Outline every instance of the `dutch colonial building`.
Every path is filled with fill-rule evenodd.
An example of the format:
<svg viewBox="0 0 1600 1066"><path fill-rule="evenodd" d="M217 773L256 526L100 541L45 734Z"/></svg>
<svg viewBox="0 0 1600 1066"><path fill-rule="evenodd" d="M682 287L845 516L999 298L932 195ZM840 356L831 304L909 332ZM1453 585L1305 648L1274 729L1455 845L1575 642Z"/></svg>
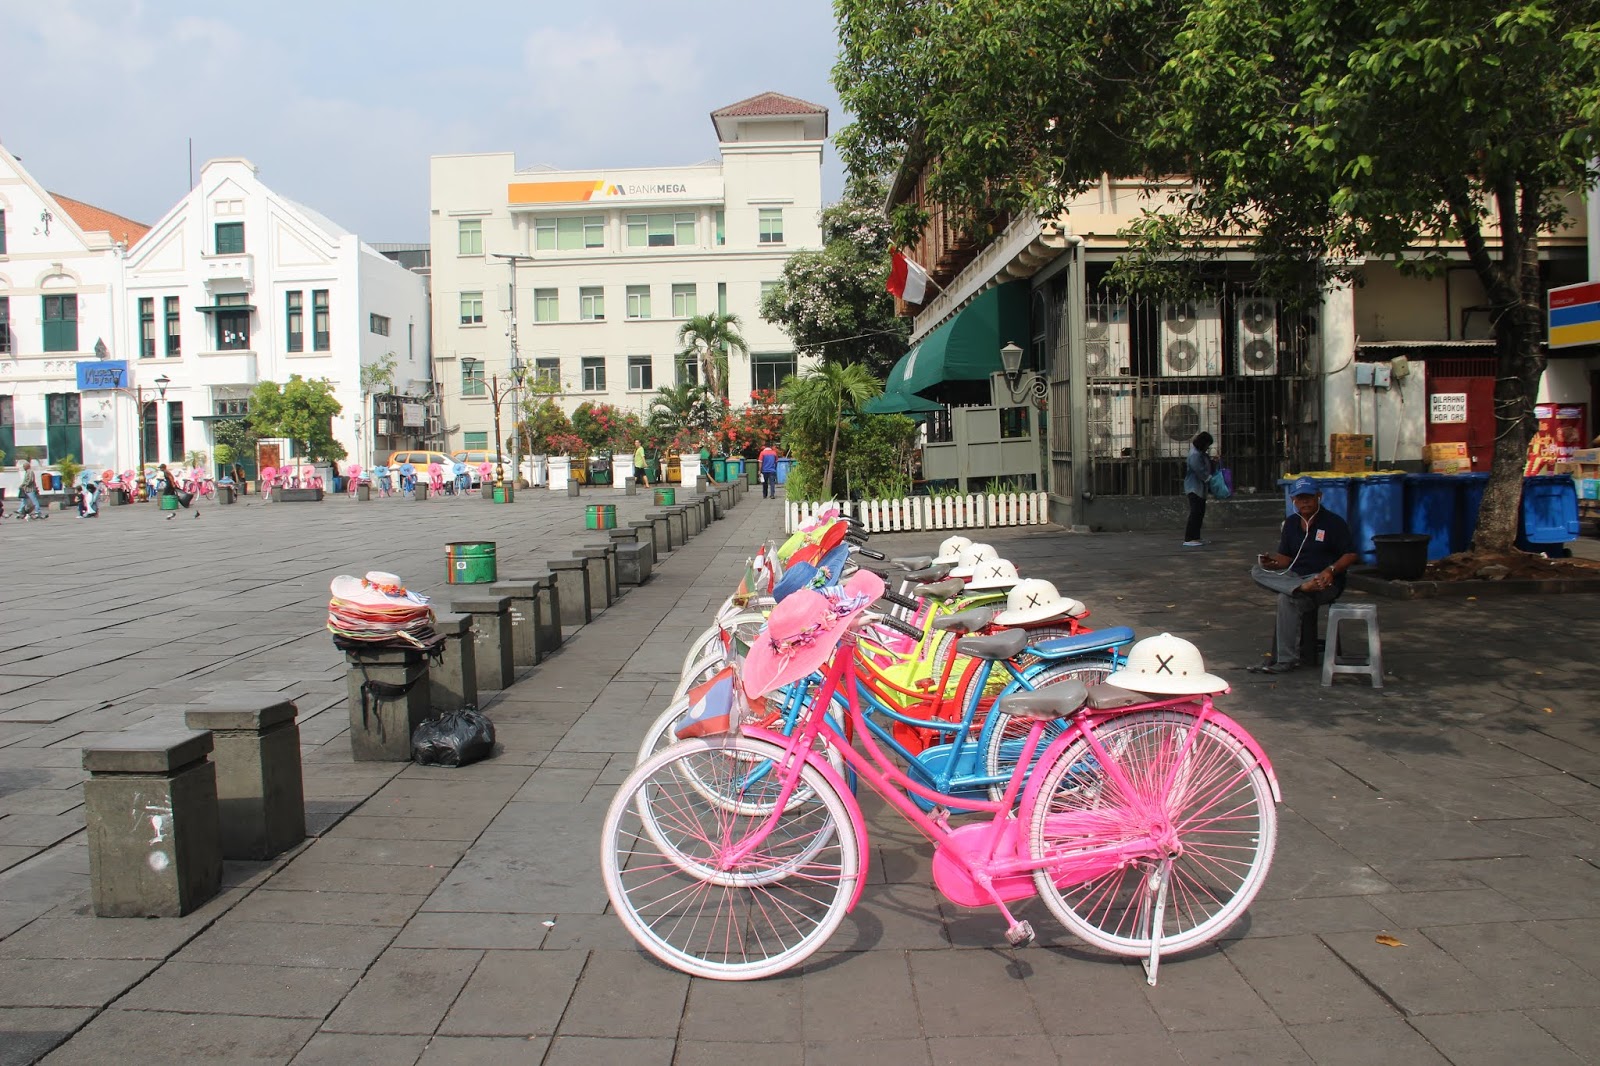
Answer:
<svg viewBox="0 0 1600 1066"><path fill-rule="evenodd" d="M821 158L827 135L827 109L776 93L765 93L711 112L720 159L690 166L569 170L518 168L512 153L434 156L431 165L431 256L437 370L452 432L449 448L486 448L494 426L491 379L509 383L514 350L530 377L559 383L568 412L584 401L607 402L642 413L656 389L697 377L675 360L678 328L697 314L732 313L739 317L751 357L731 356L727 392L734 403L743 402L753 388L773 388L798 368L792 342L758 313L761 298L795 250L820 248ZM510 435L513 414L504 404L501 433Z"/></svg>

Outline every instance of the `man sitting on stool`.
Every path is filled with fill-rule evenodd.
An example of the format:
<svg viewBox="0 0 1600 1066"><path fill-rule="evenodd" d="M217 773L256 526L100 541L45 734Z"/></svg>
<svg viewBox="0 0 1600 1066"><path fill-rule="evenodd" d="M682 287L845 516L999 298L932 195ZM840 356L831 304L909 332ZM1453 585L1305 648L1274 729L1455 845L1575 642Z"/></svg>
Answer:
<svg viewBox="0 0 1600 1066"><path fill-rule="evenodd" d="M1260 554L1250 576L1260 585L1277 593L1276 634L1276 657L1271 663L1250 668L1252 672L1287 673L1304 662L1311 664L1316 650L1300 648L1303 621L1320 607L1335 601L1345 589L1345 573L1357 560L1350 529L1341 517L1321 507L1321 493L1312 477L1297 478L1290 487L1295 513L1285 518L1276 552Z"/></svg>

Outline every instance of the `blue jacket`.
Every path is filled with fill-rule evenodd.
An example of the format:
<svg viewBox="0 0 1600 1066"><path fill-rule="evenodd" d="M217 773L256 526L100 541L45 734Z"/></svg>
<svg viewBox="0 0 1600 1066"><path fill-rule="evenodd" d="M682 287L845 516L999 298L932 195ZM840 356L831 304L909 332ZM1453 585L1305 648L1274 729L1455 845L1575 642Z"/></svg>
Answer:
<svg viewBox="0 0 1600 1066"><path fill-rule="evenodd" d="M1211 472L1211 462L1208 456L1192 444L1187 457L1183 491L1203 497L1207 496L1207 481Z"/></svg>
<svg viewBox="0 0 1600 1066"><path fill-rule="evenodd" d="M768 448L762 450L759 454L760 471L763 473L775 473L777 469L777 452L772 449Z"/></svg>

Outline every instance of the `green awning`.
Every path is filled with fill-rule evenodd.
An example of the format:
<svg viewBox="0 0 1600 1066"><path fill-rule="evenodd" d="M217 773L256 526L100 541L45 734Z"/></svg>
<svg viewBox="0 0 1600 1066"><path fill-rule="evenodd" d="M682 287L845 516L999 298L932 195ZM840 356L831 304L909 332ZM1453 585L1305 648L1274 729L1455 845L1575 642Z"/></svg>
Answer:
<svg viewBox="0 0 1600 1066"><path fill-rule="evenodd" d="M255 305L245 304L233 304L225 305L214 304L197 306L193 309L205 314L227 312L253 312L257 309Z"/></svg>
<svg viewBox="0 0 1600 1066"><path fill-rule="evenodd" d="M1026 282L1010 282L981 293L951 320L929 334L891 370L884 392L914 396L947 381L987 381L992 374L1003 371L999 350L1009 342L1028 348L1031 337L1028 320L1028 287Z"/></svg>
<svg viewBox="0 0 1600 1066"><path fill-rule="evenodd" d="M943 405L937 403L919 396L896 392L884 392L870 400L863 406L862 410L871 414L928 413L943 410Z"/></svg>

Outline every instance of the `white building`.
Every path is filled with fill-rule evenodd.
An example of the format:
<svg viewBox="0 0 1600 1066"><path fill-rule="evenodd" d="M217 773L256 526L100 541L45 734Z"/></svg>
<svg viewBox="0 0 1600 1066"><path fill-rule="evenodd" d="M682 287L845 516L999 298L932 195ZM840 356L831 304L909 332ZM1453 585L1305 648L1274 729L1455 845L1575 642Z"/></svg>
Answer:
<svg viewBox="0 0 1600 1066"><path fill-rule="evenodd" d="M210 421L246 412L248 396L258 381L286 382L291 375L331 381L343 412L333 420L333 434L353 460L372 466L374 419L362 416L361 367L393 358L394 389L421 396L429 384L426 282L317 212L277 194L258 180L256 168L246 159L216 159L203 166L198 184L126 254L126 353L135 383L144 387L143 445L149 463L181 461L187 450L211 451ZM133 467L141 457L134 402L122 397L119 468ZM288 442L263 442L254 460L272 466L291 457ZM163 398L152 399L151 385L159 377L170 379Z"/></svg>
<svg viewBox="0 0 1600 1066"><path fill-rule="evenodd" d="M568 412L584 401L605 402L643 413L656 389L679 382L677 331L694 314L731 313L738 315L751 357L731 356L727 392L735 404L746 401L752 388L771 388L797 369L793 344L777 326L761 319L758 308L765 287L779 280L785 260L797 250L820 248L821 160L827 133L827 109L776 93L765 93L711 113L721 159L691 166L605 170L517 169L512 153L434 156L431 161L431 240L436 360L451 448L486 448L495 422L489 381L509 382L513 331L518 355L533 376L560 380ZM515 415L503 405L501 433L509 438Z"/></svg>
<svg viewBox="0 0 1600 1066"><path fill-rule="evenodd" d="M143 225L45 191L9 152L0 147L0 449L7 467L15 467L18 447L42 448L46 462L53 463L68 455L92 467L115 463L115 434L109 410L83 400L79 387L79 370L122 358L126 339L120 311L123 250L145 232Z"/></svg>

